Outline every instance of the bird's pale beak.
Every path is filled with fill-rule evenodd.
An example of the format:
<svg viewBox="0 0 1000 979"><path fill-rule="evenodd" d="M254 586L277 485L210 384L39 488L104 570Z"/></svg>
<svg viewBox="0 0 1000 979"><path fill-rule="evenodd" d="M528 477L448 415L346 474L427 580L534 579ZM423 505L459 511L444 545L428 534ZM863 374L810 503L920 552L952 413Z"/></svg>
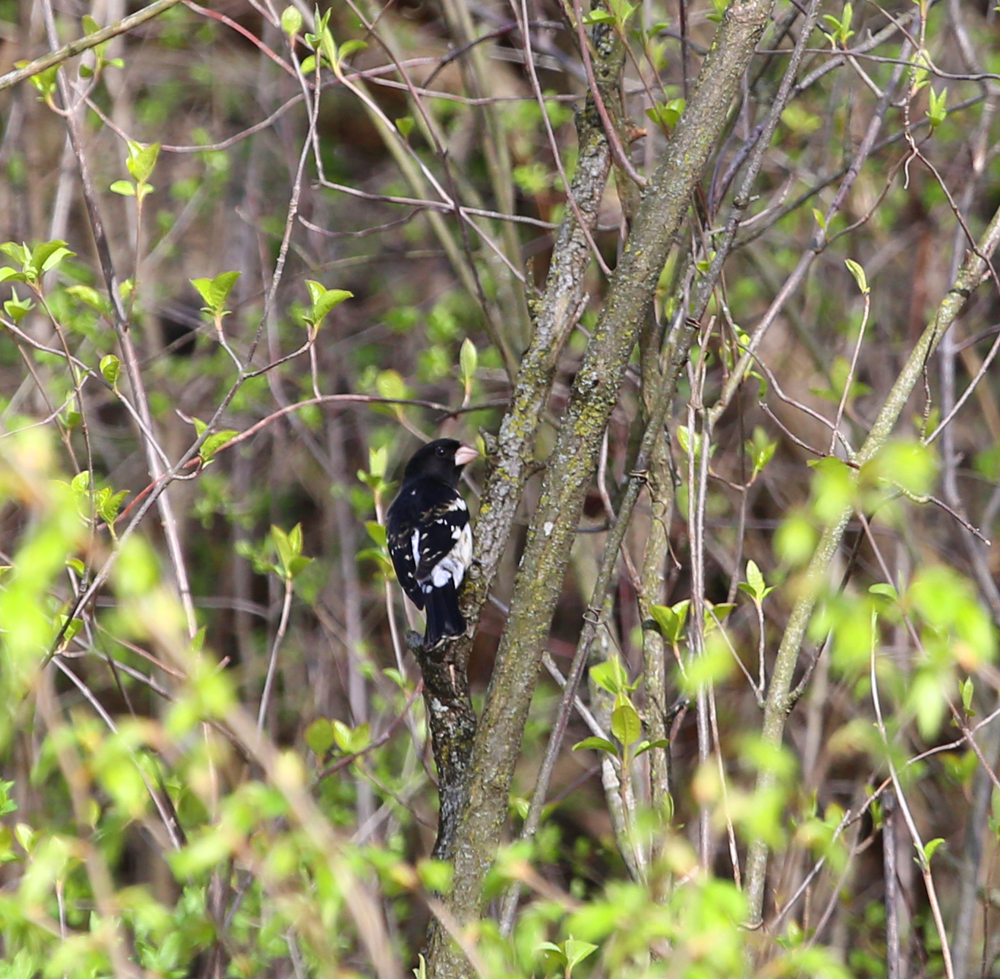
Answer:
<svg viewBox="0 0 1000 979"><path fill-rule="evenodd" d="M476 449L463 444L457 450L455 456L455 462L457 466L463 466L469 463L473 460L478 457L479 453Z"/></svg>

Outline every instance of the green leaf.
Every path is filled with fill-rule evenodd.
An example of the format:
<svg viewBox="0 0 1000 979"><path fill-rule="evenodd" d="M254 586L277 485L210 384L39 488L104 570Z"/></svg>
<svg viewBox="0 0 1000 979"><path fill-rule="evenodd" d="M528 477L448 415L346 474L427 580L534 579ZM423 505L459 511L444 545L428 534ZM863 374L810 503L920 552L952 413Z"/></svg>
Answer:
<svg viewBox="0 0 1000 979"><path fill-rule="evenodd" d="M614 735L624 747L628 747L640 739L642 732L642 725L637 710L625 694L619 694L616 698L615 706L612 713L611 728Z"/></svg>
<svg viewBox="0 0 1000 979"><path fill-rule="evenodd" d="M974 694L974 684L972 678L968 677L961 685L961 690L963 707L967 715L972 715L972 702Z"/></svg>
<svg viewBox="0 0 1000 979"><path fill-rule="evenodd" d="M287 579L293 579L313 560L301 556L303 544L303 538L301 524L297 524L287 535L280 527L272 526L271 530L272 540L279 558L280 566L280 573Z"/></svg>
<svg viewBox="0 0 1000 979"><path fill-rule="evenodd" d="M596 664L590 668L590 678L597 686L611 694L616 695L629 689L628 676L618 656L614 656L606 661Z"/></svg>
<svg viewBox="0 0 1000 979"><path fill-rule="evenodd" d="M394 370L386 370L379 373L376 379L376 388L380 396L390 401L400 401L405 400L410 396L405 382L400 374ZM397 404L392 406L393 410L399 418L404 410L402 405Z"/></svg>
<svg viewBox="0 0 1000 979"><path fill-rule="evenodd" d="M451 891L453 878L453 864L449 861L424 858L417 861L415 868L422 884L430 893L446 894Z"/></svg>
<svg viewBox="0 0 1000 979"><path fill-rule="evenodd" d="M369 448L369 473L374 476L384 479L386 473L388 460L388 448L384 446L379 448Z"/></svg>
<svg viewBox="0 0 1000 979"><path fill-rule="evenodd" d="M89 492L90 482L90 471L84 470L75 475L72 480L70 485L73 492L78 501Z"/></svg>
<svg viewBox="0 0 1000 979"><path fill-rule="evenodd" d="M668 748L670 744L669 739L659 739L652 741L642 741L634 753L633 757L637 757L646 752L655 748Z"/></svg>
<svg viewBox="0 0 1000 979"><path fill-rule="evenodd" d="M130 140L127 144L128 148L128 156L125 164L138 186L146 183L156 164L160 150L160 143L154 143L146 145Z"/></svg>
<svg viewBox="0 0 1000 979"><path fill-rule="evenodd" d="M887 583L877 583L869 587L869 593L886 598L894 602L899 602L899 595L896 588L892 585Z"/></svg>
<svg viewBox="0 0 1000 979"><path fill-rule="evenodd" d="M0 252L8 256L10 259L23 268L29 261L29 253L26 245L19 245L14 242L4 242L0 244Z"/></svg>
<svg viewBox="0 0 1000 979"><path fill-rule="evenodd" d="M310 749L319 757L323 757L334 744L334 728L327 718L319 718L307 727L305 734L305 740Z"/></svg>
<svg viewBox="0 0 1000 979"><path fill-rule="evenodd" d="M587 942L568 937L563 944L567 974L577 965L597 950L598 946Z"/></svg>
<svg viewBox="0 0 1000 979"><path fill-rule="evenodd" d="M202 310L217 319L228 314L225 308L226 301L234 285L241 275L240 271L228 271L219 274L212 279L204 278L189 280L206 304Z"/></svg>
<svg viewBox="0 0 1000 979"><path fill-rule="evenodd" d="M227 271L219 274L212 280L210 294L210 301L213 307L221 309L224 305L234 285L241 275L240 271Z"/></svg>
<svg viewBox="0 0 1000 979"><path fill-rule="evenodd" d="M478 364L478 354L475 346L468 337L464 339L460 349L460 369L463 382L467 390L470 388L476 372Z"/></svg>
<svg viewBox="0 0 1000 979"><path fill-rule="evenodd" d="M135 184L125 180L117 180L112 183L109 189L113 192L125 196L136 196Z"/></svg>
<svg viewBox="0 0 1000 979"><path fill-rule="evenodd" d="M320 283L313 280L306 280L312 306L309 315L308 320L313 327L318 329L329 312L341 303L348 299L353 298L353 293L346 290L334 289L328 289Z"/></svg>
<svg viewBox="0 0 1000 979"><path fill-rule="evenodd" d="M86 305L98 312L103 314L109 312L109 306L104 296L94 288L86 285L76 284L66 288L66 292Z"/></svg>
<svg viewBox="0 0 1000 979"><path fill-rule="evenodd" d="M208 278L200 278L190 280L191 284L198 292L208 307L211 303L211 294L212 280Z"/></svg>
<svg viewBox="0 0 1000 979"><path fill-rule="evenodd" d="M62 638L60 648L65 649L73 638L79 633L83 625L83 621L77 617L69 621L66 616L61 614L56 618L57 631L61 631L65 627Z"/></svg>
<svg viewBox="0 0 1000 979"><path fill-rule="evenodd" d="M686 101L682 98L677 98L664 103L657 103L651 107L646 109L645 113L650 120L668 134L677 125L686 106Z"/></svg>
<svg viewBox="0 0 1000 979"><path fill-rule="evenodd" d="M45 101L50 103L54 95L56 88L56 74L59 66L55 65L35 75L30 80L32 86L41 93L42 97ZM27 62L18 62L15 67L23 67L27 65Z"/></svg>
<svg viewBox="0 0 1000 979"><path fill-rule="evenodd" d="M686 455L691 453L691 445L690 434L687 426L682 425L677 428L677 438L682 450Z"/></svg>
<svg viewBox="0 0 1000 979"><path fill-rule="evenodd" d="M120 361L115 355L109 354L101 359L100 364L100 371L105 380L115 389L120 375Z"/></svg>
<svg viewBox="0 0 1000 979"><path fill-rule="evenodd" d="M199 457L203 464L208 464L213 458L220 448L228 442L239 433L234 430L223 430L214 433L206 438L199 450Z"/></svg>
<svg viewBox="0 0 1000 979"><path fill-rule="evenodd" d="M870 291L867 281L865 270L860 264L849 259L845 259L845 264L853 276L859 288L863 295L867 296Z"/></svg>
<svg viewBox="0 0 1000 979"><path fill-rule="evenodd" d="M15 287L11 287L12 298L4 302L4 311L17 325L21 320L35 305L31 298L19 299ZM12 270L2 269L0 272L0 281L4 281L3 272Z"/></svg>
<svg viewBox="0 0 1000 979"><path fill-rule="evenodd" d="M40 244L35 248L31 257L31 263L39 275L51 270L66 258L76 255L66 245L65 241L52 241Z"/></svg>
<svg viewBox="0 0 1000 979"><path fill-rule="evenodd" d="M359 39L351 39L343 43L340 47L338 53L338 64L343 62L353 54L365 50L368 46L366 42Z"/></svg>
<svg viewBox="0 0 1000 979"><path fill-rule="evenodd" d="M108 488L101 491L96 497L96 508L99 515L107 525L111 525L115 522L122 502L129 492L125 490L114 493Z"/></svg>
<svg viewBox="0 0 1000 979"><path fill-rule="evenodd" d="M946 841L942 838L935 838L923 845L923 855L927 864L929 864L935 852Z"/></svg>
<svg viewBox="0 0 1000 979"><path fill-rule="evenodd" d="M664 638L673 645L678 644L683 637L686 620L691 600L683 600L670 607L658 605L651 606L651 613L656 624Z"/></svg>
<svg viewBox="0 0 1000 979"><path fill-rule="evenodd" d="M333 730L333 739L336 743L338 748L347 754L351 754L351 730L344 722L334 719L331 723Z"/></svg>
<svg viewBox="0 0 1000 979"><path fill-rule="evenodd" d="M366 521L365 526L369 535L380 547L387 547L387 532L384 526L375 521Z"/></svg>
<svg viewBox="0 0 1000 979"><path fill-rule="evenodd" d="M584 739L574 744L572 750L579 750L590 749L604 751L612 755L618 756L618 748L613 743L606 739L592 736Z"/></svg>
<svg viewBox="0 0 1000 979"><path fill-rule="evenodd" d="M294 38L302 28L303 18L299 10L294 6L288 6L283 11L281 17L281 25L282 29L290 38Z"/></svg>
<svg viewBox="0 0 1000 979"><path fill-rule="evenodd" d="M947 115L947 110L946 106L948 91L943 88L939 95L932 87L929 93L929 106L927 112L927 116L932 130L939 126L945 119Z"/></svg>
<svg viewBox="0 0 1000 979"><path fill-rule="evenodd" d="M734 603L725 603L713 604L706 601L705 616L705 633L707 634L717 627L717 622L721 622L732 612L735 607Z"/></svg>

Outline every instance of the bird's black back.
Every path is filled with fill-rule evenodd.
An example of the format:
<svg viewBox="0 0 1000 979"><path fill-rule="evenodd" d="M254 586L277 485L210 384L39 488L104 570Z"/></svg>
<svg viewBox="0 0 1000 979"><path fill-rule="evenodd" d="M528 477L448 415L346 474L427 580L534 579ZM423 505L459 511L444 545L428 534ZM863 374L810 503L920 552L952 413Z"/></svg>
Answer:
<svg viewBox="0 0 1000 979"><path fill-rule="evenodd" d="M463 525L468 522L468 514L457 490L436 476L422 476L415 479L406 480L387 514L387 542L397 573L397 577L404 590L418 608L424 609L424 596L419 584L437 563L451 551L455 543L452 527L457 519ZM413 533L419 526L420 530L419 563L414 557L412 545Z"/></svg>

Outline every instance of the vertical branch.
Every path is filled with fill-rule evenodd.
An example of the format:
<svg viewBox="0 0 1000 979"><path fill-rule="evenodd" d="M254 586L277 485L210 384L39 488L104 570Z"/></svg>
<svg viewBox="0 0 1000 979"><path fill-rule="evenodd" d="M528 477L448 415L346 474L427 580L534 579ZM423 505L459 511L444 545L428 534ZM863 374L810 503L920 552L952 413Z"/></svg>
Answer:
<svg viewBox="0 0 1000 979"><path fill-rule="evenodd" d="M140 439L144 448L149 475L155 483L164 475L166 468L162 460L163 452L154 437L147 396L130 330L130 326L121 300L118 281L79 131L78 120L64 72L60 68L57 79L68 132L80 173L82 191L104 278L123 361L140 423ZM178 524L165 488L157 497L156 501L179 594L186 618L189 637L193 637L198 630ZM58 39L51 0L41 0L50 47L56 50Z"/></svg>
<svg viewBox="0 0 1000 979"><path fill-rule="evenodd" d="M509 789L549 624L558 597L586 488L594 473L605 426L618 399L621 381L671 246L707 160L727 122L732 100L771 10L767 0L735 0L730 4L695 90L661 164L651 178L601 316L589 341L545 475L540 500L532 521L480 726L476 736L472 779L455 846L455 874L449 909L463 922L479 913L482 881L494 857L507 811ZM439 935L432 944L428 962L431 974L442 976L463 975L469 966Z"/></svg>
<svg viewBox="0 0 1000 979"><path fill-rule="evenodd" d="M443 858L451 856L458 816L466 803L476 720L468 694L467 665L478 619L505 549L524 485L534 468L535 440L549 397L556 365L564 345L582 312L584 276L591 258L590 244L610 166L610 152L592 104L578 116L579 154L571 192L577 206L566 214L557 236L544 292L533 306L534 335L522 358L510 404L489 457L490 473L481 498L475 528L475 559L459 599L468 625L466 635L445 646L441 659L426 657L421 661L434 752L440 780L441 814L434 854ZM622 67L624 55L613 31L601 29L602 78L613 90ZM582 215L585 225L578 224L575 214Z"/></svg>
<svg viewBox="0 0 1000 979"><path fill-rule="evenodd" d="M882 794L883 860L885 895L884 899L886 918L886 979L900 979L900 953L898 919L898 885L896 863L897 846L896 831L896 801L893 789L889 788Z"/></svg>

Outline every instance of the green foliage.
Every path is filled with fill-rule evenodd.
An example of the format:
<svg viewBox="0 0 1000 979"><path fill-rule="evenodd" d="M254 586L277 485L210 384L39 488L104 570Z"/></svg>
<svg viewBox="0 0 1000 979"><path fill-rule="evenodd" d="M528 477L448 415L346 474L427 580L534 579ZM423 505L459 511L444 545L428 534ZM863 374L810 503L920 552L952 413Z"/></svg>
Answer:
<svg viewBox="0 0 1000 979"><path fill-rule="evenodd" d="M741 582L738 586L739 590L749 595L758 607L762 604L764 598L774 590L773 586L766 586L764 578L756 562L749 560L746 567L746 582Z"/></svg>
<svg viewBox="0 0 1000 979"><path fill-rule="evenodd" d="M238 271L222 272L212 279L204 278L192 279L191 283L205 302L203 310L217 325L222 318L229 315L231 311L226 308L226 302L231 291L240 275Z"/></svg>
<svg viewBox="0 0 1000 979"><path fill-rule="evenodd" d="M641 195L622 178L587 202L597 121L575 29L539 21L532 79L515 32L388 12L370 22L348 5L287 6L273 37L245 18L234 27L179 3L143 30L34 76L26 90L56 112L15 113L3 134L2 183L10 189L0 273L0 728L1 979L102 979L129 969L183 979L221 953L227 976L375 974L365 929L399 969L418 962L425 909L462 890L451 863L427 860L438 801L427 717L439 706L406 647L383 521L410 439L453 434L486 450L462 494L490 520L495 462L513 447L527 485L517 518L490 592L502 604L513 593L523 527L553 466L552 437L615 297L595 255L554 304L569 341L555 356L538 432L499 427L533 324L566 276L560 222L572 212L559 171L578 179L576 201L598 211L592 244L612 269L642 222L635 205L678 174L652 176ZM603 478L617 513L624 479L648 478L622 548L621 576L591 653L587 727L574 714L536 833L503 851L485 887L491 901L517 880L522 891L509 936L487 918L465 936L484 978L884 975L885 913L879 888L859 880L858 820L879 830L887 764L935 816L913 858L940 883L961 865L978 758L959 734L988 717L997 629L960 541L967 521L994 539L992 491L1000 470L995 391L979 372L994 339L971 322L955 326L958 388L976 379L951 425L950 459L925 440L946 416L932 356L891 438L859 468L855 460L916 338L949 284L923 274L925 260L949 267L970 139L988 120L972 80L1000 72L1000 56L976 9L962 11L980 65L964 79L936 69L952 30L944 6L921 2L904 28L918 50L903 69L905 110L884 116L879 141L920 151L926 167L885 152L858 155L859 137L899 67L899 33L857 57L843 54L885 27L878 8L823 0L824 54L806 37L807 60L772 138L756 143L799 24L778 48L760 45L745 78L733 145L718 146L695 203L704 234L674 236L623 388L599 392L615 404ZM728 0L688 4L688 49L672 7L620 1L582 5L588 53L624 151L646 178L656 173L663 145L696 124L694 83ZM516 592L560 589L549 651L573 642L607 543L602 514L587 497L566 576ZM114 280L95 251L75 165L45 176L66 138L57 71L76 73L80 143L104 217ZM759 702L770 693L797 604L820 602L791 673L790 737L762 739ZM525 818L560 697L543 681L530 709L508 811ZM678 366L665 462L631 473L653 391ZM488 605L470 662L477 710L506 614ZM747 852L761 840L770 848L764 929L748 924ZM911 932L923 974L945 974L934 917L915 905ZM687 526L688 463L708 463L703 527ZM681 341L714 260L724 266L689 352ZM30 50L19 5L0 0L7 41ZM766 157L747 200L730 210L756 149ZM815 546L846 520L849 527L830 568ZM978 181L967 207L973 235L990 211ZM626 66L624 89L602 59L609 43ZM127 315L123 325L104 290L115 280ZM721 229L738 216L737 247L728 253ZM106 152L125 140L125 180ZM137 203L117 217L106 188ZM707 867L696 850L703 824L711 835ZM985 828L1000 834L1000 793ZM379 57L352 65L366 39ZM845 935L843 964L828 941ZM873 723L877 694L886 736Z"/></svg>
<svg viewBox="0 0 1000 979"><path fill-rule="evenodd" d="M303 18L297 7L293 6L288 6L283 11L281 17L281 26L283 31L292 39L298 34L301 29L303 22Z"/></svg>
<svg viewBox="0 0 1000 979"><path fill-rule="evenodd" d="M850 29L853 18L853 3L846 2L840 18L829 14L823 15L823 20L831 30L823 32L834 48L842 48L846 47L848 40L856 33Z"/></svg>
<svg viewBox="0 0 1000 979"><path fill-rule="evenodd" d="M310 564L312 559L302 556L303 538L301 524L297 524L291 531L287 533L277 526L271 526L271 539L280 563L273 568L279 575L287 579L294 579Z"/></svg>
<svg viewBox="0 0 1000 979"><path fill-rule="evenodd" d="M42 276L47 272L57 267L66 259L76 254L67 247L66 241L57 240L42 243L32 248L25 244L19 245L13 242L0 242L0 251L15 263L13 267L0 268L0 282L19 282L26 283L37 293Z"/></svg>
<svg viewBox="0 0 1000 979"><path fill-rule="evenodd" d="M141 205L147 195L155 189L148 181L157 162L160 150L160 143L145 145L130 140L127 141L128 153L126 160L126 166L134 181L119 180L112 183L110 189L115 193L125 196L134 196Z"/></svg>
<svg viewBox="0 0 1000 979"><path fill-rule="evenodd" d="M663 103L657 103L646 110L646 115L653 123L661 128L666 135L678 124L685 107L685 98L676 98Z"/></svg>

